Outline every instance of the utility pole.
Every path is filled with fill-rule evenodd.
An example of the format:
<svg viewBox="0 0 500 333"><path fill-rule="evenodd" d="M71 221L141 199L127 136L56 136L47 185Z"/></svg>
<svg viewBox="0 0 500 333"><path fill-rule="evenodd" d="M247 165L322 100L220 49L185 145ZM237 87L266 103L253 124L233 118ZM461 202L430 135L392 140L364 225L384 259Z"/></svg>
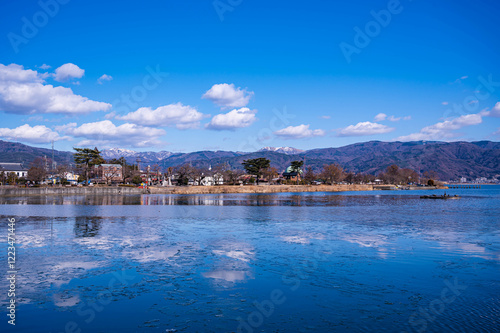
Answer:
<svg viewBox="0 0 500 333"><path fill-rule="evenodd" d="M141 161L140 157L137 157L136 161L137 163L139 173L141 170L140 165Z"/></svg>
<svg viewBox="0 0 500 333"><path fill-rule="evenodd" d="M52 161L51 170L53 171L55 168L54 153L54 140L51 141L52 145Z"/></svg>

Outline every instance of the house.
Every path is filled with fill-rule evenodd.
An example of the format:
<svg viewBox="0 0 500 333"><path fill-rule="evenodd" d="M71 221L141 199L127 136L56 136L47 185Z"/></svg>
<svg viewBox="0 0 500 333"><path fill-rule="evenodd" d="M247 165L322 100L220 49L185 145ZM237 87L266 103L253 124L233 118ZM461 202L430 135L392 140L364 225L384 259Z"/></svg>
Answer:
<svg viewBox="0 0 500 333"><path fill-rule="evenodd" d="M122 167L122 165L118 164L100 164L102 165L98 165L94 166L98 180L104 182L109 183L118 182L122 182L123 178Z"/></svg>
<svg viewBox="0 0 500 333"><path fill-rule="evenodd" d="M286 168L285 172L282 174L285 179L295 181L299 180L299 182L302 178L303 172L300 168L298 171L298 172L293 170L292 166L290 166Z"/></svg>
<svg viewBox="0 0 500 333"><path fill-rule="evenodd" d="M80 175L75 174L71 172L66 172L64 175L64 176L69 183L72 184L77 184L79 176Z"/></svg>
<svg viewBox="0 0 500 333"><path fill-rule="evenodd" d="M219 174L214 174L214 176L208 176L201 179L200 185L207 186L219 185L223 185L224 183L223 175Z"/></svg>
<svg viewBox="0 0 500 333"><path fill-rule="evenodd" d="M24 168L21 163L8 163L0 162L0 172L2 171L8 173L14 172L19 178L23 177L27 177L28 173L28 169Z"/></svg>

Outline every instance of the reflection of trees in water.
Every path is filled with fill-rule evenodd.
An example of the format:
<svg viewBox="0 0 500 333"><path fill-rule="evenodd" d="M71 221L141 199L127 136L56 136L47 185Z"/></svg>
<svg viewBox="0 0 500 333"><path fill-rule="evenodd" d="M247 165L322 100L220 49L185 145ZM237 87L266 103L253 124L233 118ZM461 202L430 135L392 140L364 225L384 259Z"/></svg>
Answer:
<svg viewBox="0 0 500 333"><path fill-rule="evenodd" d="M74 231L77 238L82 237L93 237L97 236L99 231L101 227L102 217L98 217L94 216L90 217L86 216L80 216L75 218L75 222Z"/></svg>

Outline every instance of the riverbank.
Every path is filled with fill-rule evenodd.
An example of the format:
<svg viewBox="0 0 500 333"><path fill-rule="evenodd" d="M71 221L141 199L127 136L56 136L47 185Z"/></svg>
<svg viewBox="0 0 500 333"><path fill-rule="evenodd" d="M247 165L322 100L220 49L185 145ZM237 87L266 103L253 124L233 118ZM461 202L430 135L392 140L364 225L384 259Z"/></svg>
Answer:
<svg viewBox="0 0 500 333"><path fill-rule="evenodd" d="M353 185L276 185L222 186L188 186L152 187L145 189L135 187L117 186L68 187L39 187L35 188L15 187L0 187L0 197L11 197L61 195L120 195L143 194L212 194L235 193L260 193L313 192L330 192L353 191L373 191L373 185L361 185L355 184Z"/></svg>
<svg viewBox="0 0 500 333"><path fill-rule="evenodd" d="M169 187L153 186L146 189L136 187L120 186L101 186L79 187L30 187L32 188L4 186L0 187L0 197L48 196L53 195L115 195L160 194L208 194L241 193L287 193L310 192L334 192L357 191L390 190L398 190L394 185L340 184L342 185L264 185L232 186L228 185L218 186L171 186ZM422 190L447 189L447 187L415 187L414 189Z"/></svg>

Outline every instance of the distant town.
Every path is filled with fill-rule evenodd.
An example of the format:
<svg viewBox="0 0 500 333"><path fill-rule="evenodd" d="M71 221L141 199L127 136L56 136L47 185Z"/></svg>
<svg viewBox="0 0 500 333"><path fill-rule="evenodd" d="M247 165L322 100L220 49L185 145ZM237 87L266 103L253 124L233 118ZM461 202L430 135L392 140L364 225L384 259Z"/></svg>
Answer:
<svg viewBox="0 0 500 333"><path fill-rule="evenodd" d="M271 160L263 157L243 160L240 167L233 167L228 163L221 163L204 167L194 166L190 163L184 163L175 167L162 168L159 164L144 164L139 157L135 163L128 163L125 157L113 158L106 160L102 157L102 152L97 148L74 148L74 163L59 164L47 156L35 158L28 166L22 163L0 162L0 185L33 187L58 185L73 186L81 186L112 185L145 187L152 186L206 186L229 185L310 185L333 184L384 184L426 186L443 185L443 181L439 179L437 172L432 170L421 173L409 168L402 168L395 164L388 166L386 170L375 174L351 172L338 163L325 163L320 170L307 165L305 159L293 160L283 171L271 166ZM445 182L452 184L500 184L500 179L481 177L472 179L462 178Z"/></svg>

